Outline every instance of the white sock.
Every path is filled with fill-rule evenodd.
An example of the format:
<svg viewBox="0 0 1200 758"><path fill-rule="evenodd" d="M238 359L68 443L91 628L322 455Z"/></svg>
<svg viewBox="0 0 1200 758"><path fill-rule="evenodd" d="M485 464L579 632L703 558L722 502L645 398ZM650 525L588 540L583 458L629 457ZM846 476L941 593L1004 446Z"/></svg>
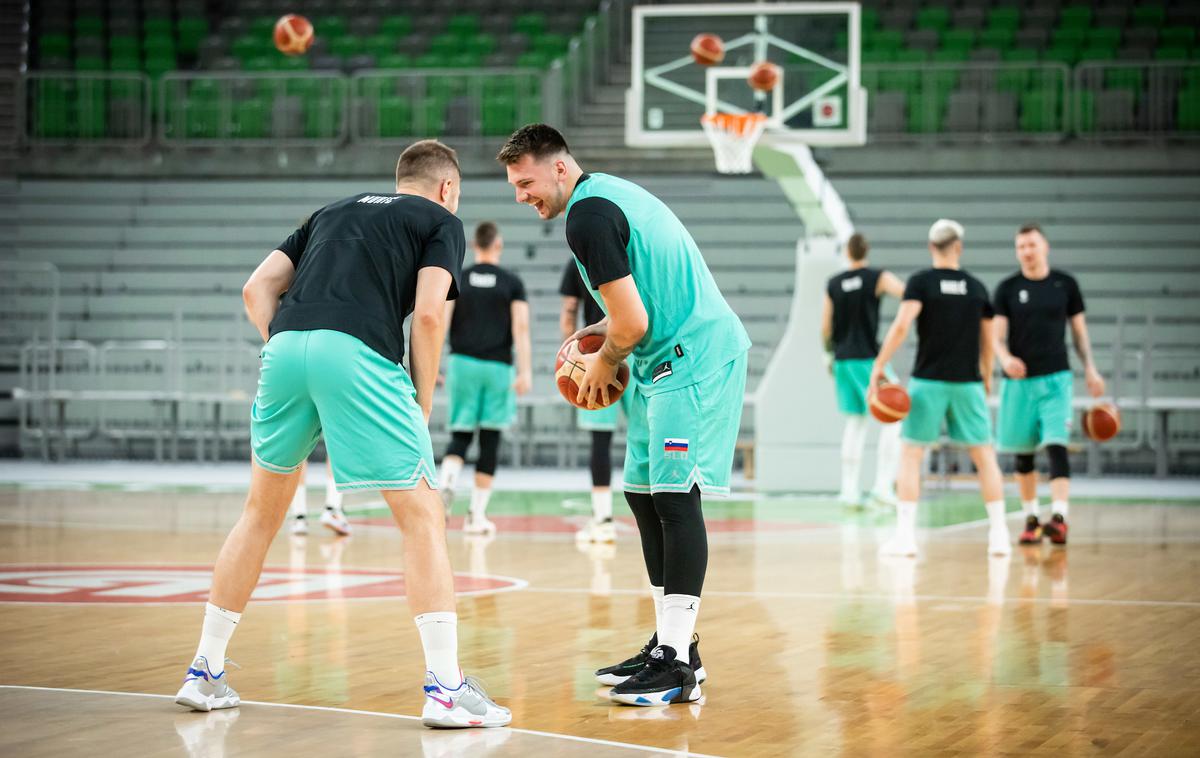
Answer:
<svg viewBox="0 0 1200 758"><path fill-rule="evenodd" d="M857 497L859 490L859 482L863 449L867 429L865 416L846 416L841 449L842 482L841 487L841 496Z"/></svg>
<svg viewBox="0 0 1200 758"><path fill-rule="evenodd" d="M210 674L219 675L223 672L227 646L234 632L242 614L223 609L210 603L206 603L201 637L195 657L203 657L207 660Z"/></svg>
<svg viewBox="0 0 1200 758"><path fill-rule="evenodd" d="M593 490L591 497L593 516L594 521L600 522L612 519L612 493L611 489L605 489L603 490Z"/></svg>
<svg viewBox="0 0 1200 758"><path fill-rule="evenodd" d="M654 604L655 616L656 620L655 625L655 631L661 638L663 618L664 587L660 587L651 585L651 591Z"/></svg>
<svg viewBox="0 0 1200 758"><path fill-rule="evenodd" d="M485 517L486 510L492 491L491 489L476 488L472 490L469 511L471 519L477 519Z"/></svg>
<svg viewBox="0 0 1200 758"><path fill-rule="evenodd" d="M1062 515L1065 520L1068 516L1069 508L1069 501L1065 500L1056 500L1051 502L1051 508L1052 514L1055 513Z"/></svg>
<svg viewBox="0 0 1200 758"><path fill-rule="evenodd" d="M293 498L289 507L290 514L294 517L301 516L305 516L307 512L307 490L304 481L302 480L296 490Z"/></svg>
<svg viewBox="0 0 1200 758"><path fill-rule="evenodd" d="M414 620L418 628L425 657L426 670L433 673L440 684L449 689L456 689L463 683L457 657L457 614L453 612L431 612L416 616Z"/></svg>
<svg viewBox="0 0 1200 758"><path fill-rule="evenodd" d="M343 494L338 491L331 466L327 473L325 496L325 501L326 507L330 507L337 510L342 510Z"/></svg>
<svg viewBox="0 0 1200 758"><path fill-rule="evenodd" d="M1039 502L1037 498L1027 501L1022 501L1023 512L1027 515L1038 516L1040 515L1039 506Z"/></svg>
<svg viewBox="0 0 1200 758"><path fill-rule="evenodd" d="M897 503L897 535L903 538L911 538L915 541L915 526L916 520L917 502L913 501L901 501Z"/></svg>
<svg viewBox="0 0 1200 758"><path fill-rule="evenodd" d="M889 493L893 491L899 462L901 425L897 423L882 425L877 445L876 462L876 476L874 491L881 493Z"/></svg>
<svg viewBox="0 0 1200 758"><path fill-rule="evenodd" d="M1005 511L1005 503L1002 499L985 503L985 507L989 522L989 529L993 531L1007 530Z"/></svg>
<svg viewBox="0 0 1200 758"><path fill-rule="evenodd" d="M447 455L443 458L441 470L439 476L439 488L446 490L454 490L457 486L458 477L464 465L463 459L456 456Z"/></svg>
<svg viewBox="0 0 1200 758"><path fill-rule="evenodd" d="M661 628L659 635L659 644L672 647L675 651L678 660L688 662L688 651L696 623L701 598L695 596L680 594L664 595Z"/></svg>

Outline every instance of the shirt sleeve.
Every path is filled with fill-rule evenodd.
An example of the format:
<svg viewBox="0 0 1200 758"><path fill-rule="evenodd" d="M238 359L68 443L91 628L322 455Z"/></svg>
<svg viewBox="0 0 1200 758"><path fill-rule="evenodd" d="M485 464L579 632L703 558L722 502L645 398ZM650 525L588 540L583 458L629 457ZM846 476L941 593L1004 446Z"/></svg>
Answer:
<svg viewBox="0 0 1200 758"><path fill-rule="evenodd" d="M564 269L559 288L559 294L566 297L582 297L580 290L580 280L577 268L573 261L569 261Z"/></svg>
<svg viewBox="0 0 1200 758"><path fill-rule="evenodd" d="M926 278L920 274L915 274L909 278L906 282L902 300L913 300L924 303L926 299L924 282Z"/></svg>
<svg viewBox="0 0 1200 758"><path fill-rule="evenodd" d="M995 314L995 310L990 299L986 286L979 282L979 284L982 296L982 302L981 315L982 319L987 320L994 318Z"/></svg>
<svg viewBox="0 0 1200 758"><path fill-rule="evenodd" d="M1008 289L1006 281L999 284L994 294L993 305L994 315L1003 316L1007 318L1009 314L1007 303Z"/></svg>
<svg viewBox="0 0 1200 758"><path fill-rule="evenodd" d="M566 235L569 246L586 271L592 289L630 275L631 271L626 248L630 238L630 229L625 215L615 203L604 198L593 197L582 200L572 207L566 223Z"/></svg>
<svg viewBox="0 0 1200 758"><path fill-rule="evenodd" d="M1072 277L1067 277L1068 296L1067 311L1068 317L1072 317L1085 311L1085 306L1083 296L1076 280Z"/></svg>
<svg viewBox="0 0 1200 758"><path fill-rule="evenodd" d="M512 275L511 292L511 301L528 301L524 284L520 276Z"/></svg>
<svg viewBox="0 0 1200 758"><path fill-rule="evenodd" d="M430 236L426 241L418 268L437 267L447 270L453 277L447 297L448 301L456 299L459 293L458 285L461 275L462 264L465 254L465 235L461 221L455 216L448 216L435 226Z"/></svg>
<svg viewBox="0 0 1200 758"><path fill-rule="evenodd" d="M294 267L298 267L299 263L308 244L313 218L317 215L314 213L307 218L300 227L295 230L286 240L276 248L285 253L292 263Z"/></svg>

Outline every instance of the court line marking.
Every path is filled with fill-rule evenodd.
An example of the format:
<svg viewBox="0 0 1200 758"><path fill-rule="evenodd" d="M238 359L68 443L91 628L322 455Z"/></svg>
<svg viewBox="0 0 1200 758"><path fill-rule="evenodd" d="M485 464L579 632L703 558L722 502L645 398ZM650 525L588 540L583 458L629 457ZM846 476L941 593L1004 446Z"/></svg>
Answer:
<svg viewBox="0 0 1200 758"><path fill-rule="evenodd" d="M674 750L650 746L536 730L508 727L501 727L517 733L565 740L688 758L722 758L716 755L693 752L686 750ZM421 717L399 714L333 707L260 701L241 700L242 704L268 707L320 711L354 715L371 716L412 721L420 721ZM174 696L154 693L126 692L19 685L0 684L0 689L25 690L79 694L109 695L173 700Z"/></svg>

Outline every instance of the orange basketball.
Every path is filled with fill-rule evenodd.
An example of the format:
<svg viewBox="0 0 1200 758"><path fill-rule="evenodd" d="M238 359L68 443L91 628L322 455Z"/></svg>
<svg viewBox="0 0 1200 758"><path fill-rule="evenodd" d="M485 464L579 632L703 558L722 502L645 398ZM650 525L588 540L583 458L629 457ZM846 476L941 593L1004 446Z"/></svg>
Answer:
<svg viewBox="0 0 1200 758"><path fill-rule="evenodd" d="M1100 402L1084 412L1082 418L1082 425L1085 435L1094 441L1103 442L1113 438L1120 430L1121 426L1119 409L1111 402Z"/></svg>
<svg viewBox="0 0 1200 758"><path fill-rule="evenodd" d="M568 403L584 409L592 409L576 402L580 382L585 372L584 364L579 360L579 354L588 354L598 352L604 343L604 337L600 335L588 335L578 340L567 343L559 352L556 361L556 369L555 376L558 389ZM618 368L616 380L621 383L621 388L610 384L608 390L609 404L615 403L622 395L625 387L629 384L630 372L627 364L623 363ZM602 402L602 398L598 397L596 402Z"/></svg>
<svg viewBox="0 0 1200 758"><path fill-rule="evenodd" d="M312 44L314 37L313 27L309 20L303 16L295 14L287 14L278 19L274 28L274 43L277 49L284 54L294 56L304 54Z"/></svg>
<svg viewBox="0 0 1200 758"><path fill-rule="evenodd" d="M869 399L869 407L872 414L876 419L884 423L892 423L902 420L907 416L910 409L910 397L904 388L897 384L882 384L877 391Z"/></svg>
<svg viewBox="0 0 1200 758"><path fill-rule="evenodd" d="M762 92L767 92L773 90L778 83L780 75L780 68L776 65L767 61L761 61L753 66L747 81L754 90Z"/></svg>
<svg viewBox="0 0 1200 758"><path fill-rule="evenodd" d="M703 33L697 35L691 42L691 53L696 63L703 66L710 66L720 63L724 58L725 54L723 42L720 37L714 34Z"/></svg>

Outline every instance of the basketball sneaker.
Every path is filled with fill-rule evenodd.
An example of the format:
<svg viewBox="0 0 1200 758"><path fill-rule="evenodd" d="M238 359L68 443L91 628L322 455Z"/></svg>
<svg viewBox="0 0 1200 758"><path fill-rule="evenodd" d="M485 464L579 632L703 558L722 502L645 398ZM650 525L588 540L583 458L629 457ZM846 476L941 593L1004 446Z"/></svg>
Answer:
<svg viewBox="0 0 1200 758"><path fill-rule="evenodd" d="M456 690L444 687L431 672L426 672L424 685L425 699L422 715L422 722L425 726L438 728L501 727L511 724L511 710L498 705L487 696L479 680L468 675Z"/></svg>
<svg viewBox="0 0 1200 758"><path fill-rule="evenodd" d="M293 517L290 529L291 529L291 534L298 536L304 536L308 534L308 529L306 516L303 514L299 514Z"/></svg>
<svg viewBox="0 0 1200 758"><path fill-rule="evenodd" d="M463 525L462 530L464 534L472 535L495 534L497 531L496 525L485 517L487 516L475 516L468 513Z"/></svg>
<svg viewBox="0 0 1200 758"><path fill-rule="evenodd" d="M659 645L651 650L642 669L612 689L610 696L613 701L629 705L650 706L692 702L700 699L702 692L693 669L677 659L675 650L669 646Z"/></svg>
<svg viewBox="0 0 1200 758"><path fill-rule="evenodd" d="M1068 525L1065 519L1061 514L1055 513L1051 518L1051 520L1044 525L1043 529L1046 535L1050 540L1052 544L1061 545L1067 544Z"/></svg>
<svg viewBox="0 0 1200 758"><path fill-rule="evenodd" d="M580 542L599 543L614 543L616 539L615 522L610 518L599 521L592 519L584 527L576 533L576 540Z"/></svg>
<svg viewBox="0 0 1200 758"><path fill-rule="evenodd" d="M887 507L895 507L898 502L897 498L893 490L889 489L873 489L869 494L869 500L876 505Z"/></svg>
<svg viewBox="0 0 1200 758"><path fill-rule="evenodd" d="M1012 550L1010 534L1006 524L1000 524L1000 525L989 528L988 549L989 555L998 556L1006 556L1011 555Z"/></svg>
<svg viewBox="0 0 1200 758"><path fill-rule="evenodd" d="M345 536L351 534L351 526L343 510L339 508L335 508L331 506L326 506L320 518L320 523L330 530L339 535Z"/></svg>
<svg viewBox="0 0 1200 758"><path fill-rule="evenodd" d="M882 557L916 557L918 554L918 548L914 534L901 534L897 533L880 545L878 555Z"/></svg>
<svg viewBox="0 0 1200 758"><path fill-rule="evenodd" d="M194 710L207 712L212 710L237 707L240 703L240 696L227 683L227 670L218 675L211 674L207 659L200 655L189 667L183 683L175 699L176 703Z"/></svg>
<svg viewBox="0 0 1200 758"><path fill-rule="evenodd" d="M610 685L618 685L635 675L646 666L652 652L659 644L656 632L638 654L617 664L597 670L594 674L600 683ZM699 634L693 634L691 643L689 647L689 666L693 671L698 684L706 681L707 676L698 651Z"/></svg>
<svg viewBox="0 0 1200 758"><path fill-rule="evenodd" d="M1040 544L1043 537L1043 529L1037 516L1032 514L1026 517L1025 527L1019 537L1019 544L1024 545L1033 545Z"/></svg>

